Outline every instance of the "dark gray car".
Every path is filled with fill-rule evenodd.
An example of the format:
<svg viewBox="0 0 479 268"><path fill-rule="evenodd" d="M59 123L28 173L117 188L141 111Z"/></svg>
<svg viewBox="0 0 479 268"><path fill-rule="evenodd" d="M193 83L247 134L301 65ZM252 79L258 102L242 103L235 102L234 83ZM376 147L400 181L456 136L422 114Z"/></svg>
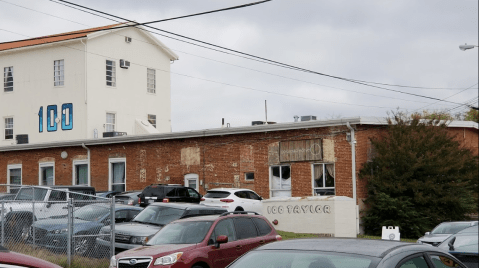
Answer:
<svg viewBox="0 0 479 268"><path fill-rule="evenodd" d="M424 236L419 238L416 243L424 243L432 245L437 246L451 235L471 226L478 225L478 221L460 221L456 222L444 222L435 227L431 232L426 232Z"/></svg>
<svg viewBox="0 0 479 268"><path fill-rule="evenodd" d="M227 211L226 209L188 203L152 203L136 216L131 222L125 223L120 223L115 225L115 252L119 252L141 246L145 243L165 225L175 220L188 217L208 215L219 215ZM106 234L110 234L110 226L105 226L100 230L100 234L105 234L96 239L99 250L104 250L110 246L110 237Z"/></svg>
<svg viewBox="0 0 479 268"><path fill-rule="evenodd" d="M115 195L115 202L119 204L129 205L134 206L139 206L139 202L138 204L139 199L138 195L142 192L140 191L136 191L132 192L125 192Z"/></svg>
<svg viewBox="0 0 479 268"><path fill-rule="evenodd" d="M465 229L453 235L452 235L438 246L440 248L446 250L465 264L469 268L479 268L479 242L478 240L479 228L477 225Z"/></svg>
<svg viewBox="0 0 479 268"><path fill-rule="evenodd" d="M237 259L227 267L232 268L246 268L257 267L280 268L434 268L441 268L454 267L467 268L460 261L446 251L438 248L425 245L386 240L335 238L325 238L321 239L299 239L282 241L271 243L250 251L241 257Z"/></svg>

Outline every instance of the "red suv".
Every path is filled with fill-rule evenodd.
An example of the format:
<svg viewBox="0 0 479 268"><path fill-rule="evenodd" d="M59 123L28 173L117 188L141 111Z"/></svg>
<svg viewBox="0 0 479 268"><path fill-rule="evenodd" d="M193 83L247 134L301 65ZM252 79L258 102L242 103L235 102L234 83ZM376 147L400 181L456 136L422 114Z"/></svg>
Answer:
<svg viewBox="0 0 479 268"><path fill-rule="evenodd" d="M123 252L111 258L110 268L143 268L154 267L187 268L223 268L248 251L267 243L282 239L266 218L254 212L227 212L220 215L202 216L183 219L172 222L164 227L143 246Z"/></svg>

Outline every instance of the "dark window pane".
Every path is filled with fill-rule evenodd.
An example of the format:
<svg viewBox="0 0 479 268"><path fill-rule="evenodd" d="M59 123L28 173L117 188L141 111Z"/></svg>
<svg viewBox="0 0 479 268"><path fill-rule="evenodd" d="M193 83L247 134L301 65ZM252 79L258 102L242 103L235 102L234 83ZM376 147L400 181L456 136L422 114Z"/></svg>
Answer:
<svg viewBox="0 0 479 268"><path fill-rule="evenodd" d="M230 194L229 192L217 191L208 191L204 197L207 198L225 198L229 196Z"/></svg>
<svg viewBox="0 0 479 268"><path fill-rule="evenodd" d="M400 266L400 268L429 268L424 258L422 257L417 257L407 261Z"/></svg>
<svg viewBox="0 0 479 268"><path fill-rule="evenodd" d="M258 236L257 232L256 227L253 222L250 218L237 218L235 219L234 220L236 233L239 240Z"/></svg>
<svg viewBox="0 0 479 268"><path fill-rule="evenodd" d="M288 166L283 166L281 167L282 171L282 179L285 180L289 179L291 175L290 173L291 171L290 172L290 167Z"/></svg>
<svg viewBox="0 0 479 268"><path fill-rule="evenodd" d="M211 238L214 242L216 241L216 237L221 235L225 235L228 237L228 241L236 241L235 230L233 223L231 219L226 219L228 220L223 220L219 222L216 226L214 230L213 237Z"/></svg>
<svg viewBox="0 0 479 268"><path fill-rule="evenodd" d="M251 173L245 173L245 179L248 180L254 180L254 173L250 172Z"/></svg>
<svg viewBox="0 0 479 268"><path fill-rule="evenodd" d="M260 218L253 218L254 223L255 223L258 228L259 232L259 235L262 236L269 234L271 232L271 228L269 224L262 219Z"/></svg>
<svg viewBox="0 0 479 268"><path fill-rule="evenodd" d="M280 177L280 167L278 166L273 166L272 169L272 173L274 177Z"/></svg>

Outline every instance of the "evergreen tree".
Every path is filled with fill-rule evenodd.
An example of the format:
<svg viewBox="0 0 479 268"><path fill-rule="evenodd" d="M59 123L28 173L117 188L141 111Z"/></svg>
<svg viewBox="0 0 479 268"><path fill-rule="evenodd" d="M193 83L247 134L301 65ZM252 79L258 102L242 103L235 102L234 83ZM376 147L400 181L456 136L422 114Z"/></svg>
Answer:
<svg viewBox="0 0 479 268"><path fill-rule="evenodd" d="M374 159L363 166L359 173L359 179L367 179L367 190L368 196L365 201L366 210L362 211L364 227L367 234L380 235L383 226L400 226L401 237L418 238L441 222L465 220L467 213L477 212L478 161L478 157L473 155L471 151L463 147L448 133L446 123L436 120L424 120L417 117L407 118L404 114L398 113L390 117L388 127L381 137L371 139L375 155Z"/></svg>

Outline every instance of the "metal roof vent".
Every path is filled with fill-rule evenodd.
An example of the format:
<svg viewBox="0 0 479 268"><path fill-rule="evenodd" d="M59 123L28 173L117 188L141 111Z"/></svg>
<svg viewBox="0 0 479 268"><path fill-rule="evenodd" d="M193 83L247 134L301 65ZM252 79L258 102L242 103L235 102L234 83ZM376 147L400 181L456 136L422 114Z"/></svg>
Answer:
<svg viewBox="0 0 479 268"><path fill-rule="evenodd" d="M316 120L316 116L308 115L310 116L301 116L301 121L309 121Z"/></svg>

